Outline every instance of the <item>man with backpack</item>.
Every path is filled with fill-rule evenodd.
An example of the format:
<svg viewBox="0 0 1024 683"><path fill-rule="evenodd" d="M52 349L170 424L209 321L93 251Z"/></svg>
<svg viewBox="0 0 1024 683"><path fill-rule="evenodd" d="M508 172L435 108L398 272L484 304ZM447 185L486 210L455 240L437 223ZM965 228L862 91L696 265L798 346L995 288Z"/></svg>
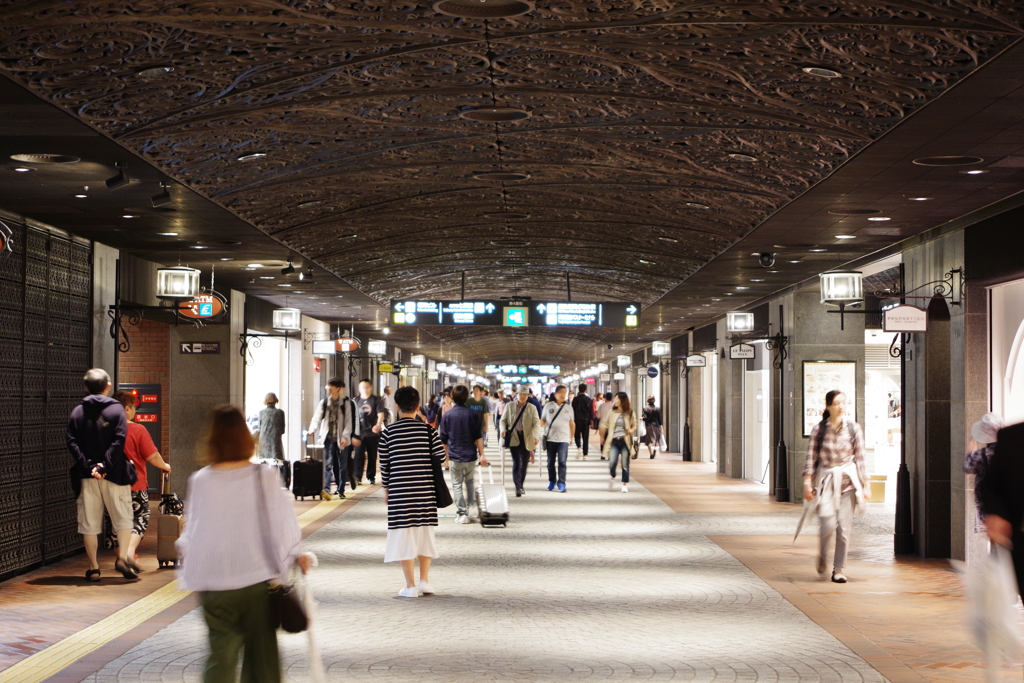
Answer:
<svg viewBox="0 0 1024 683"><path fill-rule="evenodd" d="M817 570L822 577L827 572L827 552L835 535L835 547L832 581L836 583L847 583L844 572L855 508L870 499L869 479L866 470L863 452L863 432L859 424L846 418L846 395L840 391L830 391L826 396L826 408L821 422L812 429L804 469L804 497L808 502L817 500L817 511L820 522L820 540Z"/></svg>
<svg viewBox="0 0 1024 683"><path fill-rule="evenodd" d="M589 437L593 412L593 401L587 394L588 385L581 383L578 388L578 393L572 400L571 405L574 416L575 429L574 437L576 448L576 459L586 459L589 448Z"/></svg>
<svg viewBox="0 0 1024 683"><path fill-rule="evenodd" d="M354 404L346 395L346 383L337 377L328 381L328 396L321 400L315 411L308 428L308 439L312 441L318 438L323 439L325 471L322 497L326 500L330 500L330 485L332 477L336 481L338 498L345 498L344 491L352 446L360 443L354 437L356 426Z"/></svg>

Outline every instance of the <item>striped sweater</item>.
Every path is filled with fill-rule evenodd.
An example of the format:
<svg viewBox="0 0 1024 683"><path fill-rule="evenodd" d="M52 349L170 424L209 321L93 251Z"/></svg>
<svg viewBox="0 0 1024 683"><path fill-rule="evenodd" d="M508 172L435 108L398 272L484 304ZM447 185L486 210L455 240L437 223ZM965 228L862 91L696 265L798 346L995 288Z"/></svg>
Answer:
<svg viewBox="0 0 1024 683"><path fill-rule="evenodd" d="M441 464L444 460L444 450L437 432L431 427L420 421L410 418L401 418L383 430L379 445L379 453L382 484L388 491L388 529L394 529L421 526L437 526L438 522L431 458Z"/></svg>

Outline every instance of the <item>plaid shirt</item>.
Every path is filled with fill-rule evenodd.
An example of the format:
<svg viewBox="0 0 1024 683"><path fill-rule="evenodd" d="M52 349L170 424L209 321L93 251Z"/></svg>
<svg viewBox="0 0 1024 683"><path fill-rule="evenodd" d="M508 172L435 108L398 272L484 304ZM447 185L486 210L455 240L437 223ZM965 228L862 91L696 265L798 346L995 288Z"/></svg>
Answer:
<svg viewBox="0 0 1024 683"><path fill-rule="evenodd" d="M825 423L826 430L819 454L815 452L819 431L821 427L820 423L813 428L809 438L808 449L803 474L814 476L816 455L819 467L830 468L848 464L852 461L856 462L857 470L862 486L867 487L869 481L866 471L863 450L864 434L859 424L844 419L838 430L832 428L831 423ZM851 445L850 432L851 425L855 436L855 443ZM843 490L852 489L852 483L844 481Z"/></svg>

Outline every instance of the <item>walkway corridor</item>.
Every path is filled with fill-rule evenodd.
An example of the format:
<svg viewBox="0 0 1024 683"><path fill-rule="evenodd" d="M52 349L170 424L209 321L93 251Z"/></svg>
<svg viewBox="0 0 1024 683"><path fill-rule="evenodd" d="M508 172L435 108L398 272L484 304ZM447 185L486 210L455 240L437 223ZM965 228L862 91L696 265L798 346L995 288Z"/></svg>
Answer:
<svg viewBox="0 0 1024 683"><path fill-rule="evenodd" d="M400 569L382 564L386 522L382 491L362 488L355 501L296 505L309 533L305 546L319 555L322 566L311 574L320 609L317 631L329 679L404 683L585 681L980 681L980 658L963 627L963 601L959 581L942 560L893 560L890 511L879 505L858 521L850 567L851 583L841 587L819 579L813 570L814 528L791 544L799 507L772 503L757 484L718 477L711 465L678 462L678 455L633 462L636 478L627 494L609 490L605 462L569 460L568 494L548 493L536 467L531 468L526 498L511 498L512 520L507 529L454 524L450 508L438 531L439 558L431 575L438 596L404 600L395 596L402 583ZM15 681L170 683L199 681L205 653L205 627L192 595L60 672L19 678L0 670L0 682ZM38 611L47 611L46 594L61 590L76 595L66 614L89 607L80 600L101 590L78 582L79 568L70 561L4 584L8 597L31 588ZM281 636L287 680L309 681L305 636ZM140 589L110 577L103 586L104 601ZM25 631L36 632L28 602L16 611ZM143 581L159 587L170 576L165 572L147 571ZM53 648L40 651L33 659L42 668ZM1002 673L1016 679L1018 669Z"/></svg>

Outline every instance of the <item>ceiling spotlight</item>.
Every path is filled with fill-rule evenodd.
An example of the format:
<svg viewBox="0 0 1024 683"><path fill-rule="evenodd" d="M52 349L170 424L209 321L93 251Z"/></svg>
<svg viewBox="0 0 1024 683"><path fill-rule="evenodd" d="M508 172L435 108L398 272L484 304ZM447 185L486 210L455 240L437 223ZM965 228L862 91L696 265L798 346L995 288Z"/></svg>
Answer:
<svg viewBox="0 0 1024 683"><path fill-rule="evenodd" d="M151 203L154 208L168 204L172 202L172 199L168 189L168 185L164 182L160 182L161 192L151 197Z"/></svg>
<svg viewBox="0 0 1024 683"><path fill-rule="evenodd" d="M156 235L163 236L178 236L179 233L175 232L160 232ZM228 260L226 259L221 259L224 260Z"/></svg>
<svg viewBox="0 0 1024 683"><path fill-rule="evenodd" d="M281 274L286 275L294 273L295 269L291 261L289 261L287 266L281 269Z"/></svg>
<svg viewBox="0 0 1024 683"><path fill-rule="evenodd" d="M22 173L33 172L35 169L30 168L26 167L15 167L13 170L16 172Z"/></svg>
<svg viewBox="0 0 1024 683"><path fill-rule="evenodd" d="M87 195L85 194L75 194L74 197L77 198L87 198Z"/></svg>
<svg viewBox="0 0 1024 683"><path fill-rule="evenodd" d="M685 202L685 206L692 209L698 209L702 210L711 208L708 205L696 202Z"/></svg>
<svg viewBox="0 0 1024 683"><path fill-rule="evenodd" d="M314 273L312 268L309 268L308 271L299 273L299 277L300 281L310 281L314 279Z"/></svg>
<svg viewBox="0 0 1024 683"><path fill-rule="evenodd" d="M274 276L260 276L260 278L258 279L265 280L271 280L275 279Z"/></svg>
<svg viewBox="0 0 1024 683"><path fill-rule="evenodd" d="M250 268L258 268L263 267L262 264L258 263L250 263L245 267Z"/></svg>
<svg viewBox="0 0 1024 683"><path fill-rule="evenodd" d="M933 199L929 197L914 197L909 199L912 201L927 201Z"/></svg>
<svg viewBox="0 0 1024 683"><path fill-rule="evenodd" d="M892 219L890 217L876 216L872 216L874 217L870 217L866 220L871 221L877 221L875 222L888 221Z"/></svg>
<svg viewBox="0 0 1024 683"><path fill-rule="evenodd" d="M354 234L348 234L340 236L339 239L353 239L358 237L358 235L353 233Z"/></svg>
<svg viewBox="0 0 1024 683"><path fill-rule="evenodd" d="M236 161L244 162L259 159L267 156L266 153L250 153L252 154L247 154L237 157Z"/></svg>
<svg viewBox="0 0 1024 683"><path fill-rule="evenodd" d="M174 67L167 65L154 65L139 69L135 73L135 75L143 78L153 78L162 76L174 70Z"/></svg>
<svg viewBox="0 0 1024 683"><path fill-rule="evenodd" d="M231 261L235 259L228 257L224 257L219 259L222 261Z"/></svg>
<svg viewBox="0 0 1024 683"><path fill-rule="evenodd" d="M736 289L739 290L746 290L750 288L746 286L745 286L737 286Z"/></svg>
<svg viewBox="0 0 1024 683"><path fill-rule="evenodd" d="M390 329L389 327L385 327L381 329L382 334L386 335L390 334Z"/></svg>
<svg viewBox="0 0 1024 683"><path fill-rule="evenodd" d="M115 162L115 168L119 171L116 175L106 180L105 183L106 187L111 190L116 190L129 184L130 180L129 176L127 175L126 166L120 162Z"/></svg>
<svg viewBox="0 0 1024 683"><path fill-rule="evenodd" d="M675 238L666 236L658 236L658 239L662 240L667 242L678 243L679 240Z"/></svg>
<svg viewBox="0 0 1024 683"><path fill-rule="evenodd" d="M960 171L959 173L967 175L976 175L985 174L989 172L988 170L980 169L976 169L972 170L968 170Z"/></svg>
<svg viewBox="0 0 1024 683"><path fill-rule="evenodd" d="M191 247L191 248L199 250L204 250L208 248L207 246L199 245L195 245Z"/></svg>
<svg viewBox="0 0 1024 683"><path fill-rule="evenodd" d="M291 287L293 286L289 283L281 283L277 285L280 287Z"/></svg>
<svg viewBox="0 0 1024 683"><path fill-rule="evenodd" d="M854 239L857 237L853 235L836 235L835 237L836 239L845 240L849 240Z"/></svg>
<svg viewBox="0 0 1024 683"><path fill-rule="evenodd" d="M121 218L130 219L135 218L138 216L130 214L126 214L121 216L123 217Z"/></svg>
<svg viewBox="0 0 1024 683"><path fill-rule="evenodd" d="M826 252L827 250L823 248L817 248L813 249L808 250L813 253L819 253Z"/></svg>

